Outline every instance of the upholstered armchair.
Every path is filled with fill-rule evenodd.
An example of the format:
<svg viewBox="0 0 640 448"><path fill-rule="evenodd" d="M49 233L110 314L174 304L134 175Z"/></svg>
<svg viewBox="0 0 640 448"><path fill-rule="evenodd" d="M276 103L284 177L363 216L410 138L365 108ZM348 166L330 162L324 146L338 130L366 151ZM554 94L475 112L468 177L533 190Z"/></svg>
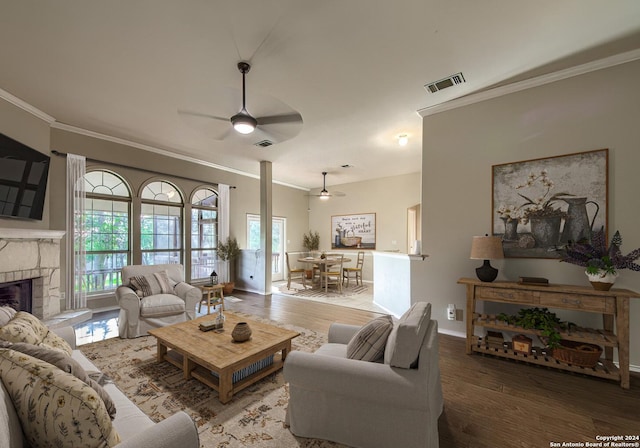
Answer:
<svg viewBox="0 0 640 448"><path fill-rule="evenodd" d="M430 319L431 305L424 302L418 302L398 321L394 322L392 331L382 346L384 357L377 362L349 359L348 354L355 335L362 334L359 327L335 323L330 326L327 343L313 353L294 351L288 354L284 366L284 376L289 385L290 398L286 418L291 432L296 436L325 439L355 447L379 448L400 447L439 448L438 419L444 407L438 360L438 344L437 321ZM359 340L359 347L368 348L370 341Z"/></svg>
<svg viewBox="0 0 640 448"><path fill-rule="evenodd" d="M196 318L195 308L202 298L201 290L184 282L184 267L179 264L163 264L161 265L135 265L125 266L121 272L122 285L116 289L116 296L120 310L118 325L120 338L133 338L146 335L149 329L161 327Z"/></svg>

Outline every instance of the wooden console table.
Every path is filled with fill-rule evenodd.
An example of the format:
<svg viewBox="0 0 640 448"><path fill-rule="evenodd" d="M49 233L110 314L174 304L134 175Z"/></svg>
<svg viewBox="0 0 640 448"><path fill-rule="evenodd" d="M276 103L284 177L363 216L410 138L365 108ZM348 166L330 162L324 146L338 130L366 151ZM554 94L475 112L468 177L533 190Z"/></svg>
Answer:
<svg viewBox="0 0 640 448"><path fill-rule="evenodd" d="M555 284L549 285L526 285L513 282L482 282L476 279L460 278L457 283L466 285L466 346L467 354L478 352L522 361L619 381L622 388L629 389L630 385L629 372L629 299L640 297L635 291L621 289L612 289L608 291L598 291L588 287ZM578 331L561 332L562 339L596 344L604 347L604 357L596 367L592 369L574 366L560 362L547 355L523 355L512 350L491 348L480 342L480 338L474 335L474 327L481 327L528 334L539 335L539 331L510 326L490 315L476 313L476 303L479 300L490 302L507 303L595 313L603 315L603 329L582 329ZM617 349L619 368L613 362L613 350Z"/></svg>

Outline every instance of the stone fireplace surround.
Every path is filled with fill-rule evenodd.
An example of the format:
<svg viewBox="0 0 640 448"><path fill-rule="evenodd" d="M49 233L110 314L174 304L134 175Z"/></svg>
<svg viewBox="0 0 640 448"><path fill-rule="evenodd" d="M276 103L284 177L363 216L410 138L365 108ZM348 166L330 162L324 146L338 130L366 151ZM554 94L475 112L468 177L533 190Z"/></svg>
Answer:
<svg viewBox="0 0 640 448"><path fill-rule="evenodd" d="M32 313L39 318L45 320L50 319L60 314L60 241L66 232L51 230L0 228L0 283L10 282L19 280L32 279Z"/></svg>

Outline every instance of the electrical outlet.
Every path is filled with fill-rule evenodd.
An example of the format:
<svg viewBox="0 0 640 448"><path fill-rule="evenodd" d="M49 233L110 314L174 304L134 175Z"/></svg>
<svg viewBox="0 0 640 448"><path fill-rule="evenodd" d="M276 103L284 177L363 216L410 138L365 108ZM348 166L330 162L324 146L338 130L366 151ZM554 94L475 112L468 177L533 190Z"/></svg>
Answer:
<svg viewBox="0 0 640 448"><path fill-rule="evenodd" d="M447 310L447 316L448 320L456 320L456 311L455 304L449 304Z"/></svg>

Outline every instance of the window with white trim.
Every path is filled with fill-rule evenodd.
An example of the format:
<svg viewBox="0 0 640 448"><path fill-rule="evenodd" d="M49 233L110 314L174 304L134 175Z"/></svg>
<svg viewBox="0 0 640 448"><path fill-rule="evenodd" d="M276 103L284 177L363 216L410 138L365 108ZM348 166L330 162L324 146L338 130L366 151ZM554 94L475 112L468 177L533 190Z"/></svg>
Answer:
<svg viewBox="0 0 640 448"><path fill-rule="evenodd" d="M94 295L114 290L120 283L120 274L121 268L127 265L131 259L130 233L131 197L130 188L122 178L111 172L104 170L94 170L86 173L84 177L86 194L84 219L86 232L85 241L85 273L83 281L88 295Z"/></svg>
<svg viewBox="0 0 640 448"><path fill-rule="evenodd" d="M179 189L174 185L166 181L153 181L146 185L141 192L140 235L140 245L142 256L142 265L152 265L174 263L182 263L183 245L182 219L183 215L183 200Z"/></svg>

